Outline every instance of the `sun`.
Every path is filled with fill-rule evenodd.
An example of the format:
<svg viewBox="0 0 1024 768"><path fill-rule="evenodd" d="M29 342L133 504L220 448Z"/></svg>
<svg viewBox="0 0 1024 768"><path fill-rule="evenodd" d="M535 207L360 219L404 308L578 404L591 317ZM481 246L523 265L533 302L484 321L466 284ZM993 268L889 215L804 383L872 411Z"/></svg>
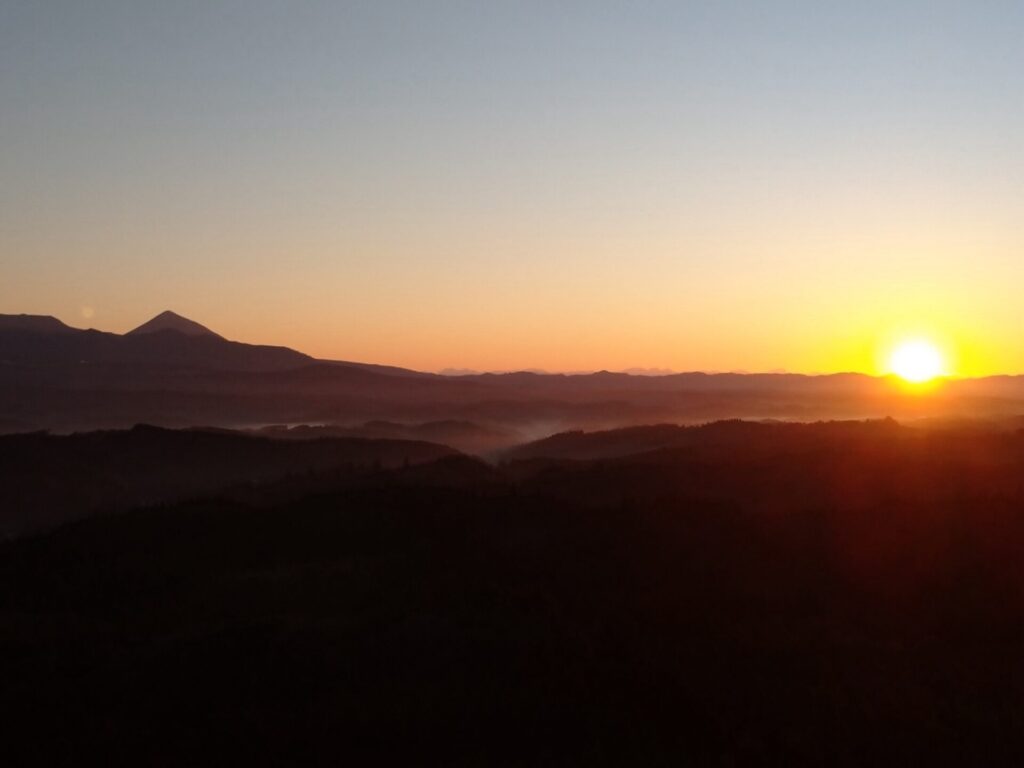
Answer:
<svg viewBox="0 0 1024 768"><path fill-rule="evenodd" d="M923 383L943 374L945 370L945 363L942 353L936 345L928 341L918 339L903 342L894 349L889 360L889 366L891 371L904 380L914 383Z"/></svg>

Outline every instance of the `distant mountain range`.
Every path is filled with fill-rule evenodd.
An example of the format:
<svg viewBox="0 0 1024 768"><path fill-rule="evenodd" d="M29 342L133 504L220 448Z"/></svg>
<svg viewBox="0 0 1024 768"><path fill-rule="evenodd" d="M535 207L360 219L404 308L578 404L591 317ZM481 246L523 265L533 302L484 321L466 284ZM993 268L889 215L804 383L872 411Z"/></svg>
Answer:
<svg viewBox="0 0 1024 768"><path fill-rule="evenodd" d="M837 418L1001 418L1024 414L1024 379L1010 376L944 382L923 398L890 379L851 373L817 376L793 374L688 373L633 375L628 373L548 374L535 372L435 374L367 363L318 359L286 347L247 344L229 340L194 321L167 310L125 335L72 328L52 316L0 315L0 433L45 429L60 432L105 428L125 428L141 422L170 427L205 426L256 428L272 425L330 425L358 432L366 423L393 424L384 433L407 436L433 432L429 424L469 424L470 428L440 428L468 450L520 443L570 429L604 429L655 423L693 424L726 418L771 419L806 421Z"/></svg>

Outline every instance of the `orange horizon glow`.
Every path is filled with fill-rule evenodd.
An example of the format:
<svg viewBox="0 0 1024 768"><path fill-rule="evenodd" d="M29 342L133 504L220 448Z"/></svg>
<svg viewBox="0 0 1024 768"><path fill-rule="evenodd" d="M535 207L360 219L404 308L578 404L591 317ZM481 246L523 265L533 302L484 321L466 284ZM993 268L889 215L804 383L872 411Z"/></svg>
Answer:
<svg viewBox="0 0 1024 768"><path fill-rule="evenodd" d="M554 14L526 3L498 3L473 13L455 3L315 3L302 14L247 13L228 24L217 4L142 4L129 15L114 4L69 4L64 14L43 3L18 3L1 25L5 113L0 196L0 312L55 315L70 325L125 332L169 308L233 340L291 347L320 358L370 362L419 369L591 371L632 369L888 374L892 347L907 338L927 338L942 351L949 377L1024 373L1022 189L1019 18L1009 4L877 4L660 3L640 12L624 3L574 3Z"/></svg>
<svg viewBox="0 0 1024 768"><path fill-rule="evenodd" d="M540 370L553 373L591 372L601 370L620 371L683 372L692 371L762 373L780 372L820 375L849 372L877 376L895 375L912 384L938 378L970 378L1014 372L985 365L979 350L965 344L954 335L920 330L920 326L894 325L893 330L859 338L839 336L832 345L825 341L818 348L775 337L761 349L744 339L725 335L681 343L667 353L658 346L672 344L670 333L656 329L632 337L628 328L608 329L591 337L580 333L571 344L566 343L567 329L554 328L547 334L530 325L509 328L500 338L489 342L485 329L469 327L450 330L447 336L411 322L404 330L399 322L387 328L363 329L354 334L325 323L321 329L311 329L295 315L286 315L279 325L271 315L245 321L231 313L174 309L232 340L248 343L287 346L318 358L399 366L424 371L460 370L485 371ZM123 333L148 320L159 311L148 311L116 326L103 322L109 314L90 305L81 308L77 316L56 315L70 326ZM906 345L921 345L933 351L939 362L924 375L900 369L895 359ZM32 314L52 314L36 309Z"/></svg>

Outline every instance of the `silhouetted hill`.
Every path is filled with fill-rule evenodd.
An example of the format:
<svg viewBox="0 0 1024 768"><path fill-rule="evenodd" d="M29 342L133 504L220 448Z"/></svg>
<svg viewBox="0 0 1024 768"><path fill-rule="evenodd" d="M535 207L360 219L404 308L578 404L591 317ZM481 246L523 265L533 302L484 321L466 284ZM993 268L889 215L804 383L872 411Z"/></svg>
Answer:
<svg viewBox="0 0 1024 768"><path fill-rule="evenodd" d="M222 431L173 431L140 425L132 430L55 436L40 433L0 436L0 537L23 534L102 511L106 512L146 504L164 503L202 495L224 494L235 486L270 483L295 474L307 477L330 472L333 482L366 471L430 461L456 453L453 449L420 441L349 438L327 438L305 441L282 441Z"/></svg>
<svg viewBox="0 0 1024 768"><path fill-rule="evenodd" d="M331 425L314 426L300 425L289 428L284 426L266 427L258 433L281 439L309 439L328 436L420 440L447 445L462 451L479 454L485 454L514 445L522 440L517 434L508 430L482 426L468 421L447 420L417 424L404 424L386 421L370 421L358 426L346 427Z"/></svg>
<svg viewBox="0 0 1024 768"><path fill-rule="evenodd" d="M333 360L326 360L326 362L343 366L361 369L380 374L402 378L441 378L438 374L418 371L401 367L349 361Z"/></svg>
<svg viewBox="0 0 1024 768"><path fill-rule="evenodd" d="M189 336L209 336L217 338L223 338L206 327L194 321L167 310L157 315L148 321L130 331L125 335L136 335L171 330Z"/></svg>
<svg viewBox="0 0 1024 768"><path fill-rule="evenodd" d="M896 434L900 427L894 420L886 419L866 422L823 422L807 424L797 423L793 424L726 420L693 426L663 425L641 426L593 432L575 431L561 433L502 452L501 459L508 461L551 459L585 461L625 457L672 449L731 450L738 454L753 451L765 443L790 447L803 444L805 440L837 439L841 436L854 442L867 430L873 435Z"/></svg>
<svg viewBox="0 0 1024 768"><path fill-rule="evenodd" d="M673 425L655 425L587 433L581 430L560 433L503 452L501 457L506 460L525 460L538 458L586 460L608 458L639 453L682 444L694 433L694 429Z"/></svg>
<svg viewBox="0 0 1024 768"><path fill-rule="evenodd" d="M1024 432L915 429L885 421L808 424L725 423L689 430L652 429L679 444L598 461L533 459L493 468L458 454L359 474L301 473L237 487L222 498L164 505L83 520L43 535L0 544L0 655L9 662L0 683L5 762L70 766L95 753L122 764L629 765L1018 765L1024 751L1020 727L1021 553L1024 549ZM279 457L334 441L283 441L142 429L131 433L35 438L64 456L47 477L75 476L75 463L107 452L110 482L144 468L162 489L167 465L225 467L229 480L269 450ZM619 443L650 447L628 429ZM151 446L132 464L138 440Z"/></svg>
<svg viewBox="0 0 1024 768"><path fill-rule="evenodd" d="M60 334L73 332L77 330L68 326L53 316L29 315L24 314L16 315L6 315L0 314L0 331L6 330L29 331L44 334Z"/></svg>
<svg viewBox="0 0 1024 768"><path fill-rule="evenodd" d="M55 374L57 384L63 376L74 377L83 366L122 366L129 373L144 374L149 368L174 369L186 368L215 371L273 371L310 364L314 359L288 348L252 345L227 341L214 335L187 335L175 330L166 329L124 336L92 330L80 331L72 329L59 333L42 333L18 328L0 329L0 358L8 369L18 365L29 369L22 373L28 377L35 369Z"/></svg>

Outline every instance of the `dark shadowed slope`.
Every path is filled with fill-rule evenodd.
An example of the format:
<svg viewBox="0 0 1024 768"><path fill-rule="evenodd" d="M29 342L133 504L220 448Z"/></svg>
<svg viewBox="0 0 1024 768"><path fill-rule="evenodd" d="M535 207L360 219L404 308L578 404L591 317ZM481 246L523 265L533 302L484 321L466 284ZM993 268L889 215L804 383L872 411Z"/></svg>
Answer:
<svg viewBox="0 0 1024 768"><path fill-rule="evenodd" d="M563 432L504 451L500 458L510 461L533 459L537 458L583 460L601 459L627 455L683 444L694 434L693 429L675 425L642 426L593 432L575 431Z"/></svg>
<svg viewBox="0 0 1024 768"><path fill-rule="evenodd" d="M344 438L281 441L229 432L176 431L140 426L128 431L100 432L61 436L34 434L0 436L0 537L36 531L100 511L110 511L143 504L165 503L197 496L222 493L237 486L278 481L290 476L312 477L329 471L337 481L362 471L419 463L457 454L453 449L421 441Z"/></svg>
<svg viewBox="0 0 1024 768"><path fill-rule="evenodd" d="M905 434L909 432L892 419L803 423L781 423L757 422L733 419L692 426L683 426L668 424L632 427L591 432L573 431L560 433L504 451L499 456L506 461L545 459L581 461L610 459L673 449L712 449L727 452L750 453L763 446L793 447L828 439L856 441L867 433L878 439L887 434Z"/></svg>
<svg viewBox="0 0 1024 768"><path fill-rule="evenodd" d="M810 425L732 424L690 432L692 445L603 461L536 462L518 477L461 456L376 472L362 485L293 476L284 495L254 485L252 499L208 500L85 520L43 536L0 544L0 697L5 760L16 765L22 748L40 765L78 765L85 753L129 765L764 766L1020 766L1024 753L1021 731L1021 574L1024 435L929 432L878 422ZM180 441L166 458L179 460L190 448Z"/></svg>
<svg viewBox="0 0 1024 768"><path fill-rule="evenodd" d="M347 427L337 426L313 426L301 425L292 427L278 426L264 428L257 433L283 439L312 439L318 437L358 437L380 439L422 440L445 445L474 454L489 454L504 448L508 448L522 441L521 437L513 431L462 421L448 420L415 424L404 424L386 421L371 421L360 425Z"/></svg>

